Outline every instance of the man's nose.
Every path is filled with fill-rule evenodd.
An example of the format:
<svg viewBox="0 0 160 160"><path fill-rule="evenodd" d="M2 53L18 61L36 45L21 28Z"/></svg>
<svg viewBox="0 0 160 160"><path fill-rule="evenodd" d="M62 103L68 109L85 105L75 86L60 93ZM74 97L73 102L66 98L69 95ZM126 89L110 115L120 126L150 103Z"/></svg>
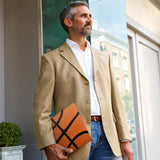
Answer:
<svg viewBox="0 0 160 160"><path fill-rule="evenodd" d="M87 22L90 22L92 25L92 18L89 16L88 15Z"/></svg>

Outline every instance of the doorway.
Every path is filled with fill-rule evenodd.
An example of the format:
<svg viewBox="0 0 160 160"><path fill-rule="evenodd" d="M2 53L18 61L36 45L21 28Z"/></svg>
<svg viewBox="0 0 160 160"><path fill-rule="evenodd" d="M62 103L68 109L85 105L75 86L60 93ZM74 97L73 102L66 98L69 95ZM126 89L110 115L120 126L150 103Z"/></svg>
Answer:
<svg viewBox="0 0 160 160"><path fill-rule="evenodd" d="M141 35L129 29L128 34L130 50L132 66L133 80L133 87L135 107L136 124L137 132L137 142L138 154L139 160L155 160L160 159L158 146L160 142L159 138L157 138L160 134L160 127L159 123L160 119L159 113L160 113L160 72L159 67L160 63L159 58L159 46L145 38Z"/></svg>

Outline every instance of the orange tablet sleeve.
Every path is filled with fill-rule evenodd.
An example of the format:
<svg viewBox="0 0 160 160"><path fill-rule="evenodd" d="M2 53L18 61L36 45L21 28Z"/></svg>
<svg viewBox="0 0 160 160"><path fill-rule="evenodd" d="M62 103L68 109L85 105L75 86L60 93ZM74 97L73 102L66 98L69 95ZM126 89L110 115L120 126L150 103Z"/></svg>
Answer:
<svg viewBox="0 0 160 160"><path fill-rule="evenodd" d="M57 114L55 116L51 117L53 130L54 136L57 144L59 144L67 148L71 148L74 150L78 149L79 148L88 142L91 141L91 138L81 117L75 104L73 103L67 107L63 110Z"/></svg>

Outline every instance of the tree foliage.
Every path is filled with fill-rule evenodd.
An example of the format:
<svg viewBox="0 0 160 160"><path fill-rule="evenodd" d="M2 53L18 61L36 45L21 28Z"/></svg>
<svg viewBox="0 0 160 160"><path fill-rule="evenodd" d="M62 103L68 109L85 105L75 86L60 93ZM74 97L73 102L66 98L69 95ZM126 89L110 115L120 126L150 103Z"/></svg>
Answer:
<svg viewBox="0 0 160 160"><path fill-rule="evenodd" d="M133 120L134 119L133 110L132 106L133 106L132 96L131 92L126 92L124 96L122 98L124 101L125 105L128 118L128 119Z"/></svg>

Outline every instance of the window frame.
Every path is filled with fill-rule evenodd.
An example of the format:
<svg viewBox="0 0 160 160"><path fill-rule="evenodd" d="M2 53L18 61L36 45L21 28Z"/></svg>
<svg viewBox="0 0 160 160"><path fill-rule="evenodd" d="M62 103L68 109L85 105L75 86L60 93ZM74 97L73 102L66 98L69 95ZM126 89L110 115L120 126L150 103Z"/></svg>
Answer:
<svg viewBox="0 0 160 160"><path fill-rule="evenodd" d="M129 49L131 68L131 73L133 96L133 102L135 117L136 132L137 144L137 158L140 160L146 160L147 158L145 142L144 137L144 132L142 116L141 103L141 98L140 89L138 65L137 57L138 52L138 48L136 47L137 43L136 34L137 33L142 36L147 40L148 40L156 45L160 47L160 38L154 35L145 28L142 26L138 24L133 20L128 17L127 18L127 29L128 35ZM160 63L160 58L159 60L159 65ZM160 54L160 49L159 52Z"/></svg>

